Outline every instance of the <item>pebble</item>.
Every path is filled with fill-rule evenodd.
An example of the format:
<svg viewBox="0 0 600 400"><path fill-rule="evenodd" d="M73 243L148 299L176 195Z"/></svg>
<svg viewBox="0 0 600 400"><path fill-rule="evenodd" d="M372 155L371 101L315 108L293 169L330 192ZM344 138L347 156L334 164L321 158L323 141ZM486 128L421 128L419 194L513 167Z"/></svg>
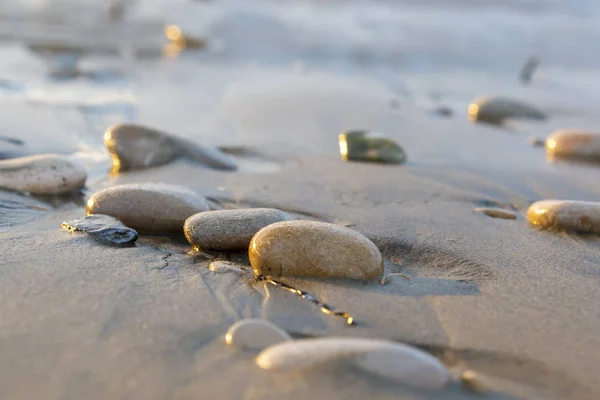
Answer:
<svg viewBox="0 0 600 400"><path fill-rule="evenodd" d="M257 319L244 319L233 324L228 330L225 337L226 343L242 349L260 350L292 339L289 334L267 320Z"/></svg>
<svg viewBox="0 0 600 400"><path fill-rule="evenodd" d="M63 194L75 191L81 189L85 184L87 176L85 168L71 161L67 158L56 154L45 154L4 160L0 161L0 188L39 195L46 194Z"/></svg>
<svg viewBox="0 0 600 400"><path fill-rule="evenodd" d="M526 84L531 82L534 73L540 63L540 59L537 57L529 57L520 72L519 77L521 82Z"/></svg>
<svg viewBox="0 0 600 400"><path fill-rule="evenodd" d="M201 49L206 48L207 44L206 40L183 33L183 32L179 26L171 24L165 28L165 35L170 42L175 47L180 50L189 49Z"/></svg>
<svg viewBox="0 0 600 400"><path fill-rule="evenodd" d="M232 170L236 169L236 164L229 156L215 148L203 147L191 142L145 126L129 123L123 123L109 127L104 134L104 142L111 156L113 165L112 169L115 173L164 165L180 157L187 158L208 166L219 169Z"/></svg>
<svg viewBox="0 0 600 400"><path fill-rule="evenodd" d="M585 160L590 161L600 161L600 134L595 133L571 130L559 130L549 135L546 141L546 152L548 156L559 158L568 158Z"/></svg>
<svg viewBox="0 0 600 400"><path fill-rule="evenodd" d="M481 213L482 213L490 217L495 218L513 220L517 219L517 214L511 211L501 209L493 208L486 208L480 207L482 208L476 208L475 211Z"/></svg>
<svg viewBox="0 0 600 400"><path fill-rule="evenodd" d="M552 230L565 230L586 233L600 233L600 202L593 202L562 200L544 200L533 203L527 210L527 218L530 223L538 228Z"/></svg>
<svg viewBox="0 0 600 400"><path fill-rule="evenodd" d="M261 369L270 370L286 370L307 369L329 362L343 359L347 359L361 369L385 378L416 387L431 389L440 389L448 383L450 376L444 365L436 358L420 349L399 343L382 340L340 337L309 339L286 341L267 348L258 354L255 362Z"/></svg>
<svg viewBox="0 0 600 400"><path fill-rule="evenodd" d="M474 393L481 394L485 394L489 391L486 386L479 378L475 371L471 370L464 370L460 376L460 381L465 388Z"/></svg>
<svg viewBox="0 0 600 400"><path fill-rule="evenodd" d="M529 137L528 140L528 142L531 146L536 147L544 147L546 142L545 141L544 139L535 137Z"/></svg>
<svg viewBox="0 0 600 400"><path fill-rule="evenodd" d="M468 112L469 120L474 121L500 125L507 119L522 119L545 120L547 117L543 112L532 106L523 102L506 98L496 97L480 97L473 100L468 107Z"/></svg>
<svg viewBox="0 0 600 400"><path fill-rule="evenodd" d="M83 232L103 243L118 246L125 246L133 244L138 238L137 232L133 229L129 228L116 218L107 215L93 214L81 219L77 219L63 222L61 226L65 229L72 232Z"/></svg>
<svg viewBox="0 0 600 400"><path fill-rule="evenodd" d="M399 164L406 162L406 155L403 149L392 139L382 134L366 131L348 131L338 135L338 140L342 161L356 161Z"/></svg>
<svg viewBox="0 0 600 400"><path fill-rule="evenodd" d="M108 188L95 193L87 202L87 214L104 214L112 216L120 220L127 226L144 233L175 233L182 232L185 220L190 216L209 209L206 199L185 187L175 185L146 183L144 184L125 184Z"/></svg>
<svg viewBox="0 0 600 400"><path fill-rule="evenodd" d="M203 212L189 217L184 223L184 233L189 243L199 250L228 251L247 250L253 236L261 229L276 222L291 220L290 216L284 212L276 209L266 208L257 208L253 209L223 210Z"/></svg>
<svg viewBox="0 0 600 400"><path fill-rule="evenodd" d="M321 222L296 220L274 223L260 230L252 239L249 250L249 258L255 274L275 277L284 276L337 277L355 279L370 279L382 276L384 269L382 256L378 248L367 238L361 234L348 228L333 224Z"/></svg>

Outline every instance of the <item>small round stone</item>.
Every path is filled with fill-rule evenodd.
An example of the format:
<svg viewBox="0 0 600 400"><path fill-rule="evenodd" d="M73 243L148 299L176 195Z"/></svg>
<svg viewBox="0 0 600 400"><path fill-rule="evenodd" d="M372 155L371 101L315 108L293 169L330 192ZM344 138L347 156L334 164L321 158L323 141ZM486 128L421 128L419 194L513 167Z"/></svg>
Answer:
<svg viewBox="0 0 600 400"><path fill-rule="evenodd" d="M600 134L595 133L571 130L560 130L549 135L546 141L546 151L548 156L559 158L567 158L594 161L600 161Z"/></svg>
<svg viewBox="0 0 600 400"><path fill-rule="evenodd" d="M127 226L141 232L152 233L173 233L182 232L185 220L192 215L210 209L205 198L185 187L175 185L149 184L128 184L116 186L102 190L94 194L87 202L87 214L104 214L117 218Z"/></svg>
<svg viewBox="0 0 600 400"><path fill-rule="evenodd" d="M243 349L261 350L265 348L291 339L290 335L269 321L258 319L244 319L233 324L228 330L225 337L226 343Z"/></svg>
<svg viewBox="0 0 600 400"><path fill-rule="evenodd" d="M481 213L482 213L490 217L495 218L513 220L517 219L517 214L511 211L495 208L486 208L482 207L480 208L476 208L475 211Z"/></svg>
<svg viewBox="0 0 600 400"><path fill-rule="evenodd" d="M527 210L527 219L533 225L541 229L556 230L565 230L586 233L600 233L600 202L595 202L556 200L546 200L533 203Z"/></svg>
<svg viewBox="0 0 600 400"><path fill-rule="evenodd" d="M138 237L137 232L133 229L126 227L122 222L115 218L110 216L99 214L93 214L83 218L63 222L61 226L66 230L73 232L84 232L102 243L117 246L126 246L134 244Z"/></svg>
<svg viewBox="0 0 600 400"><path fill-rule="evenodd" d="M87 174L85 168L71 161L67 158L56 154L43 154L0 161L0 188L39 195L46 194L63 194L75 191L81 189L85 184Z"/></svg>
<svg viewBox="0 0 600 400"><path fill-rule="evenodd" d="M357 161L396 164L400 164L406 162L406 155L403 149L392 139L382 134L368 131L348 131L338 135L338 141L341 157L343 161Z"/></svg>
<svg viewBox="0 0 600 400"><path fill-rule="evenodd" d="M273 223L291 219L287 213L276 209L266 208L256 208L253 209L223 210L203 212L189 217L184 223L184 233L189 243L199 250L230 251L247 250L253 236L261 229Z"/></svg>
<svg viewBox="0 0 600 400"><path fill-rule="evenodd" d="M268 226L259 231L253 238L250 244L249 253L250 262L256 275L283 276L337 277L355 279L370 279L382 276L384 269L382 256L378 248L367 238L361 234L348 228L333 224L321 222L296 220L275 223Z"/></svg>
<svg viewBox="0 0 600 400"><path fill-rule="evenodd" d="M522 119L543 120L547 118L546 114L533 106L523 102L506 98L498 97L480 97L473 100L468 107L468 114L469 120L473 121L482 122L499 125L503 123L506 119Z"/></svg>

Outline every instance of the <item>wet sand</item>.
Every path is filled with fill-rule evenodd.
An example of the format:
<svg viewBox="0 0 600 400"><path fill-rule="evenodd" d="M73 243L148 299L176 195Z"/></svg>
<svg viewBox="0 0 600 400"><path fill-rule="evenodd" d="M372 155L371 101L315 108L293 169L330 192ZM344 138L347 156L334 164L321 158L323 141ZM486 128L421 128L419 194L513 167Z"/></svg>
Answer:
<svg viewBox="0 0 600 400"><path fill-rule="evenodd" d="M439 392L417 390L376 378L344 364L327 365L306 372L278 373L259 370L254 364L255 353L238 351L224 345L224 334L232 323L243 318L267 318L296 337L337 335L389 339L419 346L444 360L455 375L466 367L475 370L490 389L489 399L594 399L600 395L596 364L600 360L599 241L598 236L538 231L528 225L524 215L531 202L549 198L598 201L599 166L547 161L543 149L530 146L526 139L572 125L594 128L599 126L586 98L564 84L563 75L546 72L554 82L525 88L501 79L481 78L481 93L462 93L455 88L477 76L449 71L430 74L447 83L445 100L457 114L449 119L433 116L426 96L429 79L410 79L415 74L407 72L405 85L421 85L416 96L403 97L378 75L291 70L286 67L229 66L209 60L201 64L184 57L180 62L141 63L136 70L135 101L114 109L32 104L30 97L4 96L0 113L8 129L1 134L23 140L22 152L60 151L87 165L90 176L83 196L37 199L0 190L0 399L85 399L294 398L468 399L477 397L455 382ZM114 249L103 245L86 236L61 230L61 222L85 216L85 199L98 190L119 183L159 182L186 185L225 207L276 207L297 217L347 224L373 241L384 255L386 272L408 275L364 282L334 279L282 278L286 282L355 317L356 327L322 313L314 305L282 289L235 272L215 273L207 268L212 260L193 253L183 235L140 237L135 247ZM215 171L182 159L161 167L108 177L109 159L101 147L103 130L116 121L131 119L187 137L203 145L238 146L249 151L236 151L241 170L234 172ZM552 115L548 122L512 123L508 129L467 122L466 111L469 96L491 92L530 100ZM387 133L406 150L408 163L391 166L341 162L337 149L337 134L346 129L369 129ZM517 212L517 220L494 219L474 210L491 206ZM99 86L124 96L115 82ZM246 256L232 255L232 259L248 266ZM398 99L399 108L390 106L391 99Z"/></svg>

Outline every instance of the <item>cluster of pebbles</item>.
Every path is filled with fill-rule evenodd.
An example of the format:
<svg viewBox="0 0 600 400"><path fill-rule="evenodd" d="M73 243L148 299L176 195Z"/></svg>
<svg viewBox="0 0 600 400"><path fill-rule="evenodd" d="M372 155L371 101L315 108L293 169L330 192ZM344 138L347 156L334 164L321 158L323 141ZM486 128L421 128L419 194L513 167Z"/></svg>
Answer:
<svg viewBox="0 0 600 400"><path fill-rule="evenodd" d="M209 269L215 273L235 271L250 274L295 293L319 306L324 312L345 317L351 326L353 319L346 313L336 312L310 295L272 279L291 276L367 280L379 278L385 273L382 253L373 242L355 230L331 223L296 219L280 209L264 208L213 210L209 200L187 187L160 183L115 185L94 193L86 202L87 217L63 222L63 228L72 232L81 232L102 243L117 246L134 246L139 234L183 234L193 249L203 252L247 252L252 273L243 266L228 262L214 261ZM237 323L227 332L226 342L236 347L260 350L255 364L265 370L292 370L306 368L327 362L344 360L368 372L403 383L430 389L440 389L450 381L450 374L437 358L417 348L399 343L373 339L335 338L293 339L289 334L266 321L245 320ZM227 171L237 170L236 161L219 149L202 146L156 129L128 123L112 126L105 131L104 140L112 160L112 172L117 173L160 166L182 157L212 168ZM70 193L84 188L87 176L85 169L65 156L49 154L0 161L0 188L37 195ZM527 209L527 220L534 226L542 229L600 233L600 203L573 201L548 200L535 203ZM338 136L341 158L347 162L364 162L399 164L406 162L406 153L394 140L384 135L366 131L347 131ZM469 117L475 121L498 124L509 118L545 119L545 115L535 108L508 99L482 98L469 105ZM576 131L560 131L551 135L545 143L548 153L555 157L600 158L600 136ZM489 217L515 220L520 218L514 211L485 206L475 210Z"/></svg>

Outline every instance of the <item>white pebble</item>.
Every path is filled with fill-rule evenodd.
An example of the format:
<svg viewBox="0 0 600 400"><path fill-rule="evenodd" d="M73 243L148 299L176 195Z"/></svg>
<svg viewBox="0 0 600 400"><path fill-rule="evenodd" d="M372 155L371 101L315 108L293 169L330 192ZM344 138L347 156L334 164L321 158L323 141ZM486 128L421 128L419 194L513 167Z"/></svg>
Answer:
<svg viewBox="0 0 600 400"><path fill-rule="evenodd" d="M228 330L225 337L226 343L242 349L246 349L261 350L265 348L282 342L291 340L291 336L275 325L268 321L259 319L244 319L233 324Z"/></svg>
<svg viewBox="0 0 600 400"><path fill-rule="evenodd" d="M262 351L257 357L255 362L261 368L267 370L283 370L306 369L331 361L347 359L362 369L385 378L416 387L435 389L442 388L449 381L449 375L444 365L436 358L420 349L399 343L382 340L355 338L330 337L326 338L297 340L281 343L270 347Z"/></svg>

